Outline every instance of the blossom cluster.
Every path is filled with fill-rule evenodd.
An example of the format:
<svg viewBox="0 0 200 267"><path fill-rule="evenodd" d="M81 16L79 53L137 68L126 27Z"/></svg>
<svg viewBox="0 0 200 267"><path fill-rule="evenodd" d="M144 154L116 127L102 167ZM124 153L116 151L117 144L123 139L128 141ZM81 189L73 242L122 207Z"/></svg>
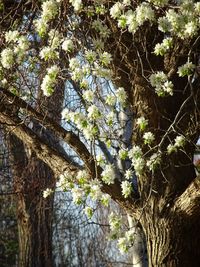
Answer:
<svg viewBox="0 0 200 267"><path fill-rule="evenodd" d="M118 21L118 25L120 28L124 28L128 27L129 32L133 33L134 34L140 26L144 24L144 22L148 21L153 22L155 17L154 11L149 3L145 2L143 2L139 5L137 6L135 10L130 9L126 10L126 7L131 5L130 1L123 1L123 3L122 3L118 1L110 8L110 16Z"/></svg>
<svg viewBox="0 0 200 267"><path fill-rule="evenodd" d="M0 59L2 66L6 69L13 68L11 67L15 64L13 63L18 63L18 64L22 62L29 48L29 42L26 36L25 35L21 35L17 30L11 31L11 30L5 33L5 39L8 45L7 48L3 49L1 53L1 57Z"/></svg>
<svg viewBox="0 0 200 267"><path fill-rule="evenodd" d="M130 247L133 245L135 236L135 231L133 229L129 229L131 230L126 231L124 235L124 236L119 238L117 244L119 249L122 254L127 253Z"/></svg>
<svg viewBox="0 0 200 267"><path fill-rule="evenodd" d="M174 87L172 82L168 80L168 78L166 74L162 71L159 71L151 75L150 78L150 82L153 88L154 86L155 88L155 92L156 92L158 96L163 96L161 97L168 95L173 95L173 87Z"/></svg>
<svg viewBox="0 0 200 267"><path fill-rule="evenodd" d="M170 154L173 152L174 152L178 151L176 150L184 146L185 144L186 139L185 138L183 135L180 135L176 137L174 143L175 144L169 144L167 148L167 153Z"/></svg>
<svg viewBox="0 0 200 267"><path fill-rule="evenodd" d="M58 74L60 70L58 66L56 65L54 65L52 66L47 69L47 73L43 79L41 86L41 88L45 96L51 96L54 91L54 87L56 83Z"/></svg>
<svg viewBox="0 0 200 267"><path fill-rule="evenodd" d="M180 77L189 76L194 72L195 66L192 62L188 62L178 68L178 72L177 72Z"/></svg>
<svg viewBox="0 0 200 267"><path fill-rule="evenodd" d="M129 150L128 155L132 162L133 168L134 166L135 174L138 176L140 176L142 173L144 169L145 165L145 161L143 157L143 153L141 148L138 146L133 146L132 149Z"/></svg>
<svg viewBox="0 0 200 267"><path fill-rule="evenodd" d="M163 56L171 49L173 44L173 40L172 37L165 37L167 38L163 39L162 43L160 43L156 44L155 48L154 49L154 53L157 55Z"/></svg>
<svg viewBox="0 0 200 267"><path fill-rule="evenodd" d="M165 16L159 18L158 23L158 29L163 32L166 33L170 33L175 35L182 39L185 39L194 37L198 33L199 25L199 3L194 3L187 1L181 1L178 9L174 9L172 8L166 11Z"/></svg>
<svg viewBox="0 0 200 267"><path fill-rule="evenodd" d="M122 181L121 186L122 190L122 194L125 198L129 197L132 191L132 183L128 181Z"/></svg>
<svg viewBox="0 0 200 267"><path fill-rule="evenodd" d="M101 175L102 177L102 181L107 184L109 185L114 183L115 177L114 167L111 165L106 165Z"/></svg>
<svg viewBox="0 0 200 267"><path fill-rule="evenodd" d="M59 7L59 2L55 0L47 0L42 3L42 8L41 17L35 21L35 26L38 33L42 38L45 34L46 35L48 28L48 24L51 20L55 18L58 13Z"/></svg>

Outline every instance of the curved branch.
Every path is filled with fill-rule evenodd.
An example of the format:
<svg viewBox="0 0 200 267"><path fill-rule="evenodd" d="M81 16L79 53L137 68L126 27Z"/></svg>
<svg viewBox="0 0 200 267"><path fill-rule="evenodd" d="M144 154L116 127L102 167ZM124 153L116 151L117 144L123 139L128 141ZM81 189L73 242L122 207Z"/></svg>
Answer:
<svg viewBox="0 0 200 267"><path fill-rule="evenodd" d="M47 164L54 172L58 175L65 171L68 168L71 172L77 171L80 169L78 164L74 162L68 157L62 153L51 147L48 144L43 138L39 136L35 133L21 121L18 117L14 118L4 113L4 114L0 112L0 123L4 124L6 129L14 134L21 140L23 140L28 147L36 153L37 157Z"/></svg>
<svg viewBox="0 0 200 267"><path fill-rule="evenodd" d="M0 88L0 92L10 101L11 105L21 108L25 110L29 116L31 116L45 127L53 131L57 137L61 138L64 141L75 151L84 163L87 169L91 175L95 176L95 167L94 160L90 154L87 148L81 141L73 132L65 130L65 129L52 119L44 114L35 110L32 106L28 104L23 100L9 91L3 88Z"/></svg>

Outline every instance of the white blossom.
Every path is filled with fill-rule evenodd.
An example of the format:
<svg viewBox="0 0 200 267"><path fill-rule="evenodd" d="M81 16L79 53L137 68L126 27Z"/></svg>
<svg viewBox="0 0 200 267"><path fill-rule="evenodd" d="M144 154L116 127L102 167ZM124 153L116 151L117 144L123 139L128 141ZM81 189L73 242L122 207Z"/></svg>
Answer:
<svg viewBox="0 0 200 267"><path fill-rule="evenodd" d="M56 82L57 76L60 70L58 66L54 65L52 66L51 67L47 69L47 73L44 78L41 85L41 88L45 96L51 96L54 91L54 87Z"/></svg>
<svg viewBox="0 0 200 267"><path fill-rule="evenodd" d="M83 133L86 138L86 139L91 140L95 137L98 131L98 128L97 127L92 125L93 124L88 124L87 127L86 127L83 129Z"/></svg>
<svg viewBox="0 0 200 267"><path fill-rule="evenodd" d="M133 146L132 149L129 150L128 154L129 158L133 160L134 159L141 158L143 154L141 148L138 146Z"/></svg>
<svg viewBox="0 0 200 267"><path fill-rule="evenodd" d="M74 45L72 40L67 38L66 37L62 44L62 49L67 52L72 52L74 49Z"/></svg>
<svg viewBox="0 0 200 267"><path fill-rule="evenodd" d="M85 53L85 58L89 61L87 62L92 63L96 60L97 54L96 52L91 50L87 50Z"/></svg>
<svg viewBox="0 0 200 267"><path fill-rule="evenodd" d="M122 194L125 198L129 197L132 191L132 183L128 181L122 181L121 186L122 190Z"/></svg>
<svg viewBox="0 0 200 267"><path fill-rule="evenodd" d="M188 76L192 74L195 68L195 66L192 62L188 62L178 68L178 72L177 72L180 78L181 77Z"/></svg>
<svg viewBox="0 0 200 267"><path fill-rule="evenodd" d="M53 29L52 28L48 34L49 38L48 40L49 46L50 46L55 49L56 49L60 46L61 40L62 39L60 34L58 30Z"/></svg>
<svg viewBox="0 0 200 267"><path fill-rule="evenodd" d="M74 183L71 182L72 178L72 176L70 172L66 171L64 173L60 175L58 180L56 184L56 187L64 191L65 190L70 190L74 187Z"/></svg>
<svg viewBox="0 0 200 267"><path fill-rule="evenodd" d="M101 116L101 114L99 110L96 105L92 105L88 107L90 108L87 109L88 113L88 118L94 120L99 119Z"/></svg>
<svg viewBox="0 0 200 267"><path fill-rule="evenodd" d="M130 169L129 169L125 171L125 175L124 175L127 180L130 180L133 176L133 171Z"/></svg>
<svg viewBox="0 0 200 267"><path fill-rule="evenodd" d="M160 153L154 153L146 163L148 168L149 168L150 171L154 171L160 163L161 161L161 157Z"/></svg>
<svg viewBox="0 0 200 267"><path fill-rule="evenodd" d="M106 194L103 194L101 198L101 203L105 206L107 207L108 206L111 199L110 195Z"/></svg>
<svg viewBox="0 0 200 267"><path fill-rule="evenodd" d="M162 72L163 71L158 71L150 76L150 82L153 87L155 87L155 92L156 92L158 96L173 95L173 89L174 87L172 82L170 81L168 81L167 75Z"/></svg>
<svg viewBox="0 0 200 267"><path fill-rule="evenodd" d="M124 104L125 103L127 99L127 95L123 87L119 87L116 91L116 96L118 101L122 104Z"/></svg>
<svg viewBox="0 0 200 267"><path fill-rule="evenodd" d="M119 228L121 227L122 222L122 218L118 215L114 214L116 213L111 212L109 216L109 223L111 231L115 231L120 229Z"/></svg>
<svg viewBox="0 0 200 267"><path fill-rule="evenodd" d="M167 147L167 153L170 154L173 152L176 152L177 151L177 147L171 144L170 143Z"/></svg>
<svg viewBox="0 0 200 267"><path fill-rule="evenodd" d="M77 58L71 58L69 61L69 68L72 70L74 70L80 66L80 64Z"/></svg>
<svg viewBox="0 0 200 267"><path fill-rule="evenodd" d="M139 25L136 19L136 13L134 11L130 10L125 13L126 21L128 27L128 31L134 34L138 28Z"/></svg>
<svg viewBox="0 0 200 267"><path fill-rule="evenodd" d="M88 181L89 177L90 177L87 171L85 170L79 170L77 174L77 178L76 176L77 180L78 180L82 182L84 182Z"/></svg>
<svg viewBox="0 0 200 267"><path fill-rule="evenodd" d="M109 164L105 166L104 170L103 170L101 175L102 179L102 181L109 185L114 183L115 178L115 174L113 166L110 164Z"/></svg>
<svg viewBox="0 0 200 267"><path fill-rule="evenodd" d="M157 6L162 7L163 7L168 4L169 0L147 0Z"/></svg>
<svg viewBox="0 0 200 267"><path fill-rule="evenodd" d="M90 191L90 195L91 199L96 200L100 199L100 197L102 197L101 185L97 183L92 185L91 184Z"/></svg>
<svg viewBox="0 0 200 267"><path fill-rule="evenodd" d="M93 102L94 98L94 91L90 90L87 90L83 92L83 97L86 101L91 102Z"/></svg>
<svg viewBox="0 0 200 267"><path fill-rule="evenodd" d="M158 29L162 32L169 32L171 29L171 24L167 18L165 17L160 17L158 20Z"/></svg>
<svg viewBox="0 0 200 267"><path fill-rule="evenodd" d="M131 5L131 0L123 0L123 5L127 6L130 5Z"/></svg>
<svg viewBox="0 0 200 267"><path fill-rule="evenodd" d="M2 50L1 55L1 63L3 67L7 69L11 68L14 63L14 55L13 50L9 48L4 48L6 49Z"/></svg>
<svg viewBox="0 0 200 267"><path fill-rule="evenodd" d="M146 144L151 144L155 139L155 138L152 132L145 132L143 136L144 142Z"/></svg>
<svg viewBox="0 0 200 267"><path fill-rule="evenodd" d="M77 188L72 188L71 193L72 191L73 202L76 204L81 204L84 198L84 192L82 188L79 188L75 187Z"/></svg>
<svg viewBox="0 0 200 267"><path fill-rule="evenodd" d="M116 97L115 96L110 94L110 95L107 96L105 100L106 104L111 105L109 106L114 106L116 103Z"/></svg>
<svg viewBox="0 0 200 267"><path fill-rule="evenodd" d="M108 126L112 126L113 125L116 114L112 111L111 112L110 111L106 117L106 122Z"/></svg>
<svg viewBox="0 0 200 267"><path fill-rule="evenodd" d="M119 150L118 155L119 153L119 158L123 160L125 160L127 158L128 154L128 150L127 149L123 149L123 148Z"/></svg>
<svg viewBox="0 0 200 267"><path fill-rule="evenodd" d="M181 135L179 137L178 135L175 139L175 145L174 143L175 147L183 147L185 143L185 137Z"/></svg>
<svg viewBox="0 0 200 267"><path fill-rule="evenodd" d="M118 239L117 245L121 253L123 254L128 252L128 248L129 242L128 243L126 237L122 237Z"/></svg>
<svg viewBox="0 0 200 267"><path fill-rule="evenodd" d="M46 61L50 59L54 59L58 58L58 52L56 51L55 50L53 47L45 46L47 47L43 47L42 51L41 49L39 56L40 54L41 59L44 59Z"/></svg>
<svg viewBox="0 0 200 267"><path fill-rule="evenodd" d="M148 124L148 120L146 119L142 116L143 117L139 117L136 122L136 123L139 127L141 131L144 131L146 128Z"/></svg>
<svg viewBox="0 0 200 267"><path fill-rule="evenodd" d="M118 18L117 22L118 20L118 27L124 29L126 28L127 24L127 19L126 15L122 15Z"/></svg>
<svg viewBox="0 0 200 267"><path fill-rule="evenodd" d="M184 37L189 38L187 37L192 37L196 35L198 31L198 25L196 21L189 21L189 22L185 24Z"/></svg>
<svg viewBox="0 0 200 267"><path fill-rule="evenodd" d="M158 87L162 85L166 80L167 82L167 76L163 71L159 71L155 73L150 76L150 82L153 87Z"/></svg>
<svg viewBox="0 0 200 267"><path fill-rule="evenodd" d="M104 53L100 54L100 61L104 66L108 66L111 62L112 58L111 54L107 52L102 52Z"/></svg>
<svg viewBox="0 0 200 267"><path fill-rule="evenodd" d="M176 137L174 141L174 144L169 144L167 147L167 153L170 154L173 152L177 152L177 149L184 146L185 145L185 141L186 141L184 136L180 135Z"/></svg>
<svg viewBox="0 0 200 267"><path fill-rule="evenodd" d="M105 159L103 155L101 154L100 154L96 156L97 165L103 166L105 162Z"/></svg>
<svg viewBox="0 0 200 267"><path fill-rule="evenodd" d="M43 191L43 198L47 198L49 196L53 193L53 190L49 188L47 188L47 189Z"/></svg>
<svg viewBox="0 0 200 267"><path fill-rule="evenodd" d="M36 30L39 34L42 38L46 33L48 28L48 25L46 21L45 22L42 18L38 18L40 19L35 20L35 24Z"/></svg>
<svg viewBox="0 0 200 267"><path fill-rule="evenodd" d="M160 55L162 56L168 52L172 46L173 42L172 44L172 38L170 37L166 37L168 38L163 39L162 43L160 43L156 44L155 49L154 47L154 52L156 55Z"/></svg>
<svg viewBox="0 0 200 267"><path fill-rule="evenodd" d="M120 16L124 6L123 5L122 3L118 2L116 2L110 9L110 14L112 18L116 18Z"/></svg>
<svg viewBox="0 0 200 267"><path fill-rule="evenodd" d="M110 34L110 30L107 25L103 24L103 21L99 19L95 20L93 20L92 25L93 28L98 32L99 32L100 36L105 39L107 39L108 38Z"/></svg>
<svg viewBox="0 0 200 267"><path fill-rule="evenodd" d="M75 11L77 12L81 10L83 6L82 1L83 0L69 0L69 1L72 5L73 6Z"/></svg>
<svg viewBox="0 0 200 267"><path fill-rule="evenodd" d="M28 50L29 46L29 44L28 39L24 36L20 36L17 41L18 45L18 48L24 52L24 51Z"/></svg>
<svg viewBox="0 0 200 267"><path fill-rule="evenodd" d="M132 164L134 168L135 172L136 175L138 176L142 175L143 169L144 171L145 164L145 160L143 158L139 157L140 158L136 158L132 159Z"/></svg>
<svg viewBox="0 0 200 267"><path fill-rule="evenodd" d="M42 20L46 22L47 22L53 19L58 13L58 5L56 1L54 0L49 0L42 3Z"/></svg>
<svg viewBox="0 0 200 267"><path fill-rule="evenodd" d="M154 20L154 16L155 16L154 12L150 5L148 3L142 2L143 3L138 6L137 5L136 12L136 20L139 25L142 25L145 21L149 20L150 21Z"/></svg>
<svg viewBox="0 0 200 267"><path fill-rule="evenodd" d="M17 42L20 35L18 31L16 30L12 31L10 29L7 33L6 31L5 38L6 42L13 42L11 41L16 42Z"/></svg>
<svg viewBox="0 0 200 267"><path fill-rule="evenodd" d="M92 208L87 206L88 207L86 207L83 209L88 218L91 218L93 214L93 209Z"/></svg>

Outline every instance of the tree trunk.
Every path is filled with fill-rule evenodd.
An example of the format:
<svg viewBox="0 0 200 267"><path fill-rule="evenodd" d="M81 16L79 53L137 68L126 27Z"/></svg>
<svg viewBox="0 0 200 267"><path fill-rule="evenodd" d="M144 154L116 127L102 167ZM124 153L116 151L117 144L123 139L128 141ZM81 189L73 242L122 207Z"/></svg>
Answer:
<svg viewBox="0 0 200 267"><path fill-rule="evenodd" d="M11 164L14 178L14 185L17 196L16 198L17 206L18 234L19 238L19 260L18 267L50 267L54 266L52 254L52 227L53 205L53 194L45 199L43 196L43 191L48 188L55 190L55 175L49 166L37 157L36 153L29 148L26 147L23 142L14 135L10 135L10 150L13 164ZM57 94L49 98L44 98L40 91L38 93L38 111L42 110L44 106L46 107L49 115L54 117L58 122L60 121L61 111L63 100L63 94L64 86L61 84ZM47 141L50 146L58 151L64 152L60 146L58 141L53 132L45 129L35 120L33 120L32 130Z"/></svg>
<svg viewBox="0 0 200 267"><path fill-rule="evenodd" d="M53 188L55 183L54 175L48 166L33 156L29 160L26 158L23 144L16 136L10 135L10 150L15 164L12 170L14 178L14 185L16 193L18 230L19 244L19 258L18 267L49 267L53 266L52 255L52 219L53 197L46 199L43 198L42 191L46 189L47 186Z"/></svg>
<svg viewBox="0 0 200 267"><path fill-rule="evenodd" d="M159 211L154 208L154 211L152 208L152 213L144 216L142 220L143 228L145 230L147 247L148 255L149 267L200 267L200 251L199 247L200 239L200 220L199 216L195 217L186 215L186 213L182 213L173 208L172 210L163 214L159 213Z"/></svg>

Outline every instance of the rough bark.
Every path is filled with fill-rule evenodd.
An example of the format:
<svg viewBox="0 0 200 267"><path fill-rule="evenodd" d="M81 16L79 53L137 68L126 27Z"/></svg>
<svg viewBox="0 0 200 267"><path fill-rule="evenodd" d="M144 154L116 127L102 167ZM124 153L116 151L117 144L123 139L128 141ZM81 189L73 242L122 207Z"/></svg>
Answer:
<svg viewBox="0 0 200 267"><path fill-rule="evenodd" d="M200 265L200 254L199 250L198 245L200 241L200 233L199 210L196 214L195 218L193 218L188 214L177 209L176 204L169 210L162 214L160 214L158 210L156 205L152 203L152 208L151 206L152 214L145 214L142 220L143 228L145 231L147 243L148 258L149 262L149 266L156 267L177 267L181 266L185 267L190 266L196 267ZM185 198L182 204L184 206L185 200L190 201L190 198ZM196 203L196 206L199 207L199 204Z"/></svg>
<svg viewBox="0 0 200 267"><path fill-rule="evenodd" d="M14 187L16 194L17 214L19 245L19 255L18 266L20 267L53 266L52 257L52 246L51 242L52 236L52 229L51 231L52 220L53 196L46 200L43 199L42 192L46 187L53 187L55 180L52 172L45 164L38 160L36 156L32 156L31 158L26 157L25 148L21 140L19 140L16 136L12 135L10 137L10 151L13 164L12 165L12 169L14 181Z"/></svg>
<svg viewBox="0 0 200 267"><path fill-rule="evenodd" d="M19 256L18 267L50 267L54 265L52 255L52 227L53 205L53 194L45 200L43 197L43 191L47 188L54 189L56 178L50 167L40 159L32 148L23 143L25 136L21 137L10 132L10 151L13 163L12 168L14 179L14 185L16 194L17 210L18 231L19 241ZM40 128L37 122L34 119L32 132L39 133L42 139L48 138L48 142L52 148L58 151L57 153L61 153L58 142L51 131ZM54 98L46 99L45 104L49 105L48 111L50 115L53 115L59 122L63 96L62 89L60 95L57 95L56 102ZM35 147L40 146L38 141ZM41 109L40 105L37 110Z"/></svg>

